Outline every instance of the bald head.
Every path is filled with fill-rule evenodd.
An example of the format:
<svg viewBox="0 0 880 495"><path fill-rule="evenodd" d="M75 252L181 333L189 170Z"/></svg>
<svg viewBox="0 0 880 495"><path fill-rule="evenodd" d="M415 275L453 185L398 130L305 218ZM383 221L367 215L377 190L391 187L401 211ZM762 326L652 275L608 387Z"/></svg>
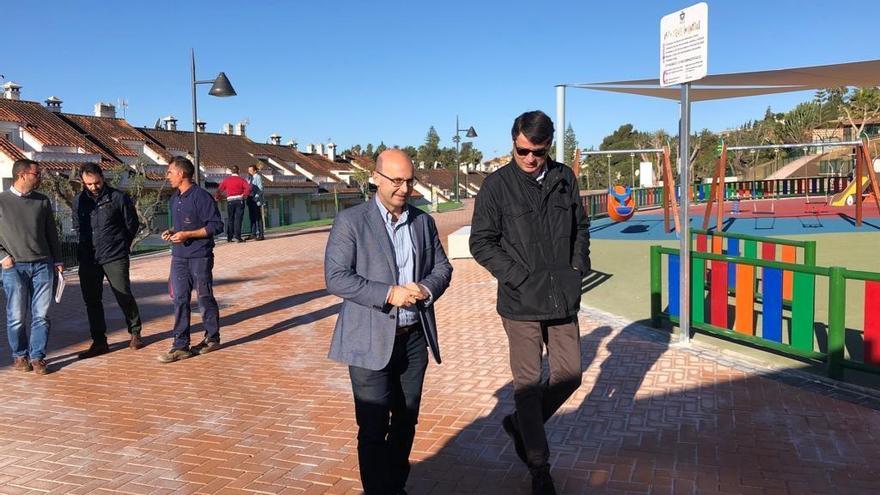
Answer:
<svg viewBox="0 0 880 495"><path fill-rule="evenodd" d="M412 194L414 183L414 169L412 161L407 154L398 149L390 149L383 152L378 156L373 177L374 182L377 186L377 196L386 209L394 215L400 214L405 206L408 198Z"/></svg>
<svg viewBox="0 0 880 495"><path fill-rule="evenodd" d="M404 175L397 175L401 177L412 175L413 168L413 164L408 154L401 150L397 149L389 149L384 151L377 157L376 166L376 170L387 174L386 169L396 172L403 172Z"/></svg>

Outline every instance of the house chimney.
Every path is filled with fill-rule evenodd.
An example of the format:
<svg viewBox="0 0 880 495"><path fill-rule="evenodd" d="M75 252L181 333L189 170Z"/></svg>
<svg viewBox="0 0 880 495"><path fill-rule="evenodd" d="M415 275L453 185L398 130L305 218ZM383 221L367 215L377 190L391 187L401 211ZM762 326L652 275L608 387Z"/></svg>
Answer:
<svg viewBox="0 0 880 495"><path fill-rule="evenodd" d="M305 153L310 154L314 153L315 148L314 144L309 143L306 147Z"/></svg>
<svg viewBox="0 0 880 495"><path fill-rule="evenodd" d="M236 125L236 135L242 136L246 136L246 125L244 121L240 122Z"/></svg>
<svg viewBox="0 0 880 495"><path fill-rule="evenodd" d="M222 133L228 135L232 135L233 133L233 125L230 123L225 123L222 129Z"/></svg>
<svg viewBox="0 0 880 495"><path fill-rule="evenodd" d="M51 96L45 100L46 108L51 111L56 113L60 113L63 101L59 98L55 96Z"/></svg>
<svg viewBox="0 0 880 495"><path fill-rule="evenodd" d="M315 147L314 152L320 155L324 155L324 144L322 143L318 143Z"/></svg>
<svg viewBox="0 0 880 495"><path fill-rule="evenodd" d="M269 136L270 143L274 145L281 145L281 137L278 133L273 133L273 134Z"/></svg>
<svg viewBox="0 0 880 495"><path fill-rule="evenodd" d="M298 143L293 139L292 139L286 144L295 150L297 150Z"/></svg>
<svg viewBox="0 0 880 495"><path fill-rule="evenodd" d="M94 116L98 117L107 118L115 118L116 114L115 105L99 102L94 105Z"/></svg>
<svg viewBox="0 0 880 495"><path fill-rule="evenodd" d="M162 119L165 124L165 130L170 131L177 131L177 119L172 115L168 115Z"/></svg>
<svg viewBox="0 0 880 495"><path fill-rule="evenodd" d="M205 133L206 131L206 122L201 120L197 122L197 131L200 133Z"/></svg>
<svg viewBox="0 0 880 495"><path fill-rule="evenodd" d="M329 161L334 162L336 157L336 144L331 142L327 145L327 157Z"/></svg>
<svg viewBox="0 0 880 495"><path fill-rule="evenodd" d="M14 82L10 81L3 85L4 91L3 98L11 100L20 100L20 92L21 86Z"/></svg>

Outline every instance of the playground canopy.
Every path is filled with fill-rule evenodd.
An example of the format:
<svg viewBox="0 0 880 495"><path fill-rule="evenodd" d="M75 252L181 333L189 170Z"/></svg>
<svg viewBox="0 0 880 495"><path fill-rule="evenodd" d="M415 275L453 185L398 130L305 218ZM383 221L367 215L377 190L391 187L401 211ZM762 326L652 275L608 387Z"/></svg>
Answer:
<svg viewBox="0 0 880 495"><path fill-rule="evenodd" d="M556 142L560 143L564 141L565 117L565 90L568 87L639 95L681 101L679 156L686 156L688 152L688 138L690 134L690 107L692 102L801 91L844 86L880 86L880 60L871 60L838 64L762 71L709 75L697 81L684 83L677 87L661 88L659 79L650 79L578 84L560 84L556 86L557 100ZM681 233L680 244L681 265L679 270L682 283L680 290L681 314L690 315L689 287L690 267L689 199L687 194L682 194L681 222L676 231ZM682 318L680 324L681 340L684 344L689 341L689 318ZM689 184L688 167L680 167L681 184ZM557 146L556 159L561 162L565 159L562 146Z"/></svg>
<svg viewBox="0 0 880 495"><path fill-rule="evenodd" d="M880 60L761 71L709 75L693 83L690 90L690 101L702 101L752 96L846 86L880 86ZM606 82L565 84L561 86L648 96L679 101L681 94L679 87L660 88L659 79L643 79Z"/></svg>

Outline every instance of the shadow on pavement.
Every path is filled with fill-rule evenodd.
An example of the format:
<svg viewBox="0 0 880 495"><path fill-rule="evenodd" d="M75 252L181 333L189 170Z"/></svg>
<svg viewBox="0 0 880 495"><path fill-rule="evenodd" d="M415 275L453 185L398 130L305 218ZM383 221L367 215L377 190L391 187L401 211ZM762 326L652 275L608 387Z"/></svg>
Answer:
<svg viewBox="0 0 880 495"><path fill-rule="evenodd" d="M669 334L630 324L606 343L607 357L600 362L595 359L603 340L607 339L608 327L601 327L582 337L583 367L589 371L582 386L591 388L580 405L550 419L546 425L554 476L559 493L639 493L762 492L769 489L791 493L878 493L880 482L871 472L877 444L863 441L880 429L880 400L837 388L797 373L740 374L733 371L728 379L726 369L703 357L697 366L677 357L660 361L669 346ZM530 486L528 471L515 454L513 445L500 425L503 417L514 409L510 382L496 392L498 404L488 415L469 424L434 455L414 465L409 485L411 493L528 494ZM675 384L676 377L705 384L689 388ZM856 404L870 409L852 409Z"/></svg>

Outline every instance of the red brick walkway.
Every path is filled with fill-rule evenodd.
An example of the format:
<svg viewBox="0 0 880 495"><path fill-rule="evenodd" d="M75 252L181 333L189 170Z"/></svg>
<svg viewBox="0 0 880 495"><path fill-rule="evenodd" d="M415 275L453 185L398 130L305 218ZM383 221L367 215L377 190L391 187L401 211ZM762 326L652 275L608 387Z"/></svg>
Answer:
<svg viewBox="0 0 880 495"><path fill-rule="evenodd" d="M105 293L116 352L86 361L75 361L75 353L88 347L87 325L75 276L62 304L52 308L51 374L43 377L11 371L7 344L0 345L0 494L169 493L359 493L355 430L347 370L325 358L339 300L324 293L322 260L327 228L239 245L222 245L217 249L216 292L221 308L224 348L217 352L170 365L159 364L155 357L167 348L171 305L166 292L168 257L161 256L135 262L132 274L144 317L148 347L134 353L125 347L124 323L109 293ZM880 489L874 467L880 458L880 413L842 393L823 387L771 370L758 373L730 365L710 351L670 348L664 335L591 313L581 316L584 384L549 424L555 480L562 493L877 493ZM494 311L495 281L471 260L456 260L452 287L437 304L444 364L429 367L409 489L411 494L486 493L528 493L528 476L499 425L501 417L513 409L505 336ZM437 215L443 236L469 221L469 210Z"/></svg>

